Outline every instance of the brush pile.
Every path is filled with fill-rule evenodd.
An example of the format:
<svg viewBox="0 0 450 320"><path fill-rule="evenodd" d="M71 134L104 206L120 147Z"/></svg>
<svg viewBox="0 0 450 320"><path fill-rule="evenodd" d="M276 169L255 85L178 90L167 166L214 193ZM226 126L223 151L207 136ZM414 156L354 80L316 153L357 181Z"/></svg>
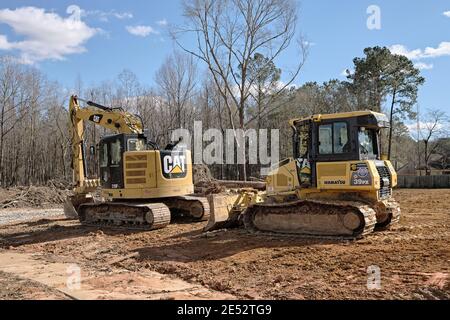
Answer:
<svg viewBox="0 0 450 320"><path fill-rule="evenodd" d="M54 182L49 182L48 186L38 186L16 187L4 189L0 189L0 209L15 208L33 208L54 207L52 206L63 204L67 196L73 192L63 187L63 184L58 184Z"/></svg>

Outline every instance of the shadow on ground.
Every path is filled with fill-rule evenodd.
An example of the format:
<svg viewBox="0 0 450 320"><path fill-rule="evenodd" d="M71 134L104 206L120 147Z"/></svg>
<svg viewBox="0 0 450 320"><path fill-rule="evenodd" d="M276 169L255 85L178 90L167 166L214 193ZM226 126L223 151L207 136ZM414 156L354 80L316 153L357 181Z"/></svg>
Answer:
<svg viewBox="0 0 450 320"><path fill-rule="evenodd" d="M144 239L149 245L132 251L138 252L141 260L183 262L192 262L204 260L216 260L226 258L247 251L261 248L306 247L321 244L342 243L342 240L323 240L294 237L280 237L265 235L256 235L247 233L244 229L236 229L210 234L202 234L203 224L192 224L195 229L174 234L174 229L163 229L155 231L126 230L108 227L96 227L82 226L76 221L69 221L65 219L43 219L38 221L24 222L12 225L21 232L2 233L0 227L0 248L18 247L28 245L80 238L94 235L99 232L107 236L120 237L138 234L143 234L139 239ZM165 234L167 232L166 240L162 240L158 237ZM175 221L175 225L185 225L186 220L179 223ZM31 232L26 230L28 228L36 228ZM128 240L123 238L124 243Z"/></svg>
<svg viewBox="0 0 450 320"><path fill-rule="evenodd" d="M343 243L339 240L324 240L314 239L277 237L260 235L254 235L248 234L244 229L236 229L217 234L214 238L199 237L199 231L184 233L184 236L189 238L175 243L164 245L156 245L140 248L134 251L139 253L140 261L146 261L177 262L186 263L199 261L224 259L240 253L261 248L263 249L293 247L306 247L321 244Z"/></svg>
<svg viewBox="0 0 450 320"><path fill-rule="evenodd" d="M19 246L64 240L72 239L85 236L88 236L93 233L100 231L104 234L113 236L134 234L140 231L127 231L110 228L104 228L84 226L80 225L78 222L74 222L70 225L62 225L57 222L66 222L66 219L56 219L52 220L46 219L36 221L28 222L24 222L7 226L10 227L20 227L25 230L28 227L40 227L43 229L33 230L32 232L26 231L4 234L1 233L2 228L0 228L0 248L19 247Z"/></svg>

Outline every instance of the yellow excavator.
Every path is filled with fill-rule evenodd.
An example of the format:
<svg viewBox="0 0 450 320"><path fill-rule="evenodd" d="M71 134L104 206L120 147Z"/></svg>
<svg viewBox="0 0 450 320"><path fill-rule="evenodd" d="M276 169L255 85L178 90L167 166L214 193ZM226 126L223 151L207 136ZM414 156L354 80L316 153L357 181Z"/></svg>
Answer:
<svg viewBox="0 0 450 320"><path fill-rule="evenodd" d="M400 220L400 209L393 197L392 190L397 184L397 175L390 161L382 154L380 130L389 127L388 119L384 114L368 111L351 112L327 115L318 115L289 121L293 131L293 157L280 162L266 178L266 191L261 193L253 190L244 190L236 196L227 196L215 195L211 201L211 217L204 231L209 231L241 225L253 232L289 234L318 237L360 238L376 230L385 230Z"/></svg>
<svg viewBox="0 0 450 320"><path fill-rule="evenodd" d="M162 228L171 222L171 213L188 216L195 221L208 220L210 208L206 198L193 196L194 190L191 157L190 151L180 146L181 140L171 144L162 149L148 138L140 118L120 108L111 108L72 96L69 107L72 149L72 161L74 189L74 196L70 197L65 205L65 216L79 219L82 224L97 226L111 226L129 229L150 230ZM107 129L116 134L102 138L98 146L100 174L99 179L87 179L84 133L85 122L89 122ZM92 195L100 186L103 201L94 201ZM84 102L85 106L81 107L80 102Z"/></svg>

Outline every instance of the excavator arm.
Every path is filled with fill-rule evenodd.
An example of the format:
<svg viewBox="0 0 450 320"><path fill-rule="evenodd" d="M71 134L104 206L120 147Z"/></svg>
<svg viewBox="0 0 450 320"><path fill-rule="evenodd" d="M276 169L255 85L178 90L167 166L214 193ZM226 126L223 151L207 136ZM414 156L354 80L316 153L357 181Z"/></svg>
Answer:
<svg viewBox="0 0 450 320"><path fill-rule="evenodd" d="M112 109L90 101L86 101L81 99L76 96L71 96L69 107L70 124L72 151L72 161L74 189L76 195L84 196L90 192L94 191L98 187L100 183L98 179L87 179L85 158L84 135L84 124L86 121L102 127L118 134L124 133L135 134L143 134L143 124L141 119L137 116L127 112L120 108ZM80 107L79 101L85 102L86 107Z"/></svg>

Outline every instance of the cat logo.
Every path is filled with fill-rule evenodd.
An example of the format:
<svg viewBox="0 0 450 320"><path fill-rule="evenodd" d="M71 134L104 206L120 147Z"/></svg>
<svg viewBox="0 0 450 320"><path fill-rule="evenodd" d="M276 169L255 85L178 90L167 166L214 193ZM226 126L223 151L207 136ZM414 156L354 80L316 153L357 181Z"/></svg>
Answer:
<svg viewBox="0 0 450 320"><path fill-rule="evenodd" d="M184 153L179 153L163 152L161 155L162 164L164 177L169 178L181 178L186 176L186 157Z"/></svg>
<svg viewBox="0 0 450 320"><path fill-rule="evenodd" d="M101 121L103 117L102 115L92 115L89 120L95 123L99 124Z"/></svg>

